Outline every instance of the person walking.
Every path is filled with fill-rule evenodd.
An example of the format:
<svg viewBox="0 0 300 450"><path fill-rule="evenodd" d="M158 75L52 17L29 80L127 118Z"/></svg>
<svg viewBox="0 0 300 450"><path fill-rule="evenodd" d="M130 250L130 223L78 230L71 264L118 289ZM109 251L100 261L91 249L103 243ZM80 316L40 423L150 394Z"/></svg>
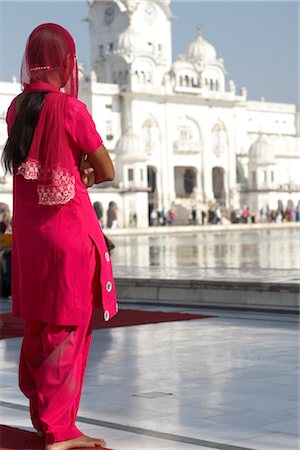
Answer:
<svg viewBox="0 0 300 450"><path fill-rule="evenodd" d="M14 228L12 259L12 283L13 315L26 321L19 366L19 385L22 392L29 398L32 423L40 436L45 438L45 450L67 450L73 448L106 447L106 441L85 436L75 425L91 338L94 312L97 305L102 307L104 319L108 320L117 313L116 295L109 250L86 189L93 184L114 179L113 165L85 105L77 99L78 87L78 74L75 44L67 30L56 24L46 23L35 28L28 39L21 69L21 84L25 90L13 100L7 112L8 136L2 159L5 170L13 174L13 198Z"/></svg>

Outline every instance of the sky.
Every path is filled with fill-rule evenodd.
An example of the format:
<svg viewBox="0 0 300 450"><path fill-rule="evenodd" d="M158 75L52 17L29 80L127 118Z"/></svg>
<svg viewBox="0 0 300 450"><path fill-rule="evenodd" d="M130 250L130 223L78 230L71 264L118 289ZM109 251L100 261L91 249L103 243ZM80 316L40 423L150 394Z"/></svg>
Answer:
<svg viewBox="0 0 300 450"><path fill-rule="evenodd" d="M246 86L249 100L259 100L262 96L268 101L290 103L299 103L299 92L298 79L300 65L299 58L299 38L300 6L296 0L292 1L202 1L172 0L171 8L174 18L172 26L173 60L187 48L188 44L195 39L197 27L201 26L204 38L216 48L218 56L224 59L227 76L235 81L238 89L242 86ZM72 34L76 42L79 61L84 61L90 68L90 54L88 24L85 20L89 11L86 0L64 1L26 1L0 0L0 81L10 80L13 75L18 75L26 41L33 28L43 22L56 22L66 27Z"/></svg>

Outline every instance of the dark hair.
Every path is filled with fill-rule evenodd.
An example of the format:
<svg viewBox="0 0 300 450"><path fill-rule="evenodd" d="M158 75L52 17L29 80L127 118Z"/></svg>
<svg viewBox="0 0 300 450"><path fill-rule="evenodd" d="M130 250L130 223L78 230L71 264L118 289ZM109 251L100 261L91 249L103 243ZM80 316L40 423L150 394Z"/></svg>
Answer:
<svg viewBox="0 0 300 450"><path fill-rule="evenodd" d="M21 107L4 148L1 160L6 174L8 171L11 175L17 169L19 165L27 159L33 137L35 126L36 124L47 93L43 92L28 93L22 102Z"/></svg>

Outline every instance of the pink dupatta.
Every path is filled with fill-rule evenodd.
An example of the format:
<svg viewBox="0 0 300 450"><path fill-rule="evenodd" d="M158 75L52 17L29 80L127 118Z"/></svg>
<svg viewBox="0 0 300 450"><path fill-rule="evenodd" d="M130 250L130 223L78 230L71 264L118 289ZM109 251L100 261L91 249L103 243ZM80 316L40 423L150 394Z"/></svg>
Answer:
<svg viewBox="0 0 300 450"><path fill-rule="evenodd" d="M37 180L38 201L40 205L58 205L68 203L75 195L75 170L71 150L68 144L68 138L65 126L65 115L69 95L77 98L78 88L78 75L75 44L70 34L61 26L49 23L41 25L32 32L27 43L21 70L21 82L24 87L24 93L29 94L37 92L44 92L48 93L39 115L27 159L17 168L16 175L21 175L28 180Z"/></svg>

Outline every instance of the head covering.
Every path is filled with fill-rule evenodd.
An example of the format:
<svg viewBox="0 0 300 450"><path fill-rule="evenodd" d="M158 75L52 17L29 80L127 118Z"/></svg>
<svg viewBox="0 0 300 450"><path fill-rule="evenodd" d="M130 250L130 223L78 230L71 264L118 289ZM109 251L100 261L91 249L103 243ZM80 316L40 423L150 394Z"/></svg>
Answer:
<svg viewBox="0 0 300 450"><path fill-rule="evenodd" d="M52 23L47 23L39 26L33 30L28 39L23 58L20 77L21 83L25 88L29 84L36 84L36 82L43 82L54 86L63 92L67 93L77 98L78 93L78 69L75 44L73 38L67 30L59 25Z"/></svg>
<svg viewBox="0 0 300 450"><path fill-rule="evenodd" d="M43 92L48 92L37 122L27 159L17 168L16 175L23 175L26 180L37 180L38 204L43 205L58 205L68 203L75 195L75 170L74 161L65 126L65 118L69 95L77 97L78 89L78 73L75 46L74 42L69 32L59 25L48 23L38 26L31 34L27 43L21 69L21 82L24 87L24 93Z"/></svg>

